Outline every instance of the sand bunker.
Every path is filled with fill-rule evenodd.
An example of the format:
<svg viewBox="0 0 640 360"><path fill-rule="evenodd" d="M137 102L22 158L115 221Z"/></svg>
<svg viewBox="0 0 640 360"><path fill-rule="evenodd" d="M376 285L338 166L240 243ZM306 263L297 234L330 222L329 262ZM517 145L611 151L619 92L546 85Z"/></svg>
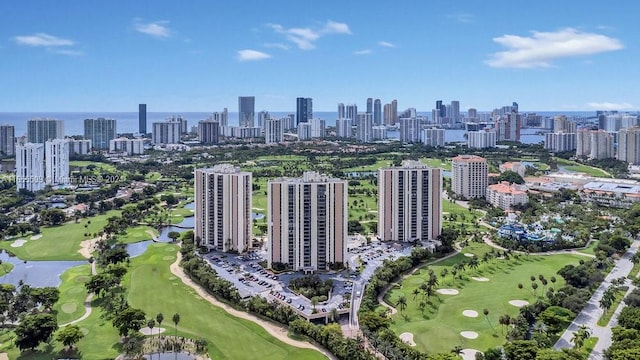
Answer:
<svg viewBox="0 0 640 360"><path fill-rule="evenodd" d="M464 253L464 256L469 257L475 257L475 255L471 253Z"/></svg>
<svg viewBox="0 0 640 360"><path fill-rule="evenodd" d="M415 342L413 340L414 336L413 334L408 332L403 332L405 333L400 334L399 338L405 343L410 346L416 346Z"/></svg>
<svg viewBox="0 0 640 360"><path fill-rule="evenodd" d="M30 239L31 240L37 240L41 238L42 238L42 234L38 234L38 235L31 236Z"/></svg>
<svg viewBox="0 0 640 360"><path fill-rule="evenodd" d="M477 339L479 335L478 334L477 332L471 331L463 331L459 334L463 337L467 339Z"/></svg>
<svg viewBox="0 0 640 360"><path fill-rule="evenodd" d="M476 281L483 282L488 282L489 280L488 278L484 277L472 277L470 278Z"/></svg>
<svg viewBox="0 0 640 360"><path fill-rule="evenodd" d="M91 257L91 253L95 250L95 247L99 239L100 238L93 238L95 239L83 240L80 244L81 248L78 251L82 256L88 259Z"/></svg>
<svg viewBox="0 0 640 360"><path fill-rule="evenodd" d="M15 240L10 246L15 248L23 246L27 241L22 239L17 239L19 240Z"/></svg>
<svg viewBox="0 0 640 360"><path fill-rule="evenodd" d="M151 329L148 327L143 327L145 328L141 328L140 331L143 335L154 335L165 332L166 330L165 328L161 328L155 327L152 329Z"/></svg>
<svg viewBox="0 0 640 360"><path fill-rule="evenodd" d="M447 295L458 295L459 293L459 291L455 289L438 289L436 292L440 294Z"/></svg>
<svg viewBox="0 0 640 360"><path fill-rule="evenodd" d="M481 351L474 349L463 349L460 354L463 359L466 360L475 360L476 357L475 357L477 353L482 353Z"/></svg>
<svg viewBox="0 0 640 360"><path fill-rule="evenodd" d="M529 302L522 300L512 300L508 302L510 303L509 304L520 308L521 307L528 305L529 305Z"/></svg>
<svg viewBox="0 0 640 360"><path fill-rule="evenodd" d="M464 310L463 312L463 316L467 317L471 317L474 318L479 316L478 312L473 310Z"/></svg>

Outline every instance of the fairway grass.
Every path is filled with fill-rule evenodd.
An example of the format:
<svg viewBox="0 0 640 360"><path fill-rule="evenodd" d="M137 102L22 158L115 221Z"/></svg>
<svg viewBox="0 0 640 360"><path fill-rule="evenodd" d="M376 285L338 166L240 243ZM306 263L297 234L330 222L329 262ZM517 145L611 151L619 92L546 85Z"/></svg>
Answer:
<svg viewBox="0 0 640 360"><path fill-rule="evenodd" d="M554 158L560 166L567 170L586 174L590 176L597 177L611 178L612 176L606 172L601 169L594 167L586 165L581 164L576 162L560 158Z"/></svg>
<svg viewBox="0 0 640 360"><path fill-rule="evenodd" d="M174 313L179 313L181 318L178 329L180 334L192 338L204 338L208 341L209 357L216 359L245 359L254 358L255 354L260 354L260 359L324 359L323 355L311 349L300 349L284 344L270 335L261 327L249 321L237 318L229 314L222 309L214 306L196 294L194 290L184 284L170 272L169 267L175 260L178 246L164 243L153 243L143 255L132 259L130 270L123 280L123 285L129 289L127 299L131 306L144 310L148 317L153 317L161 311L166 319L161 326L167 328L167 335L174 334L174 327L170 320Z"/></svg>
<svg viewBox="0 0 640 360"><path fill-rule="evenodd" d="M58 324L64 324L79 318L85 313L84 302L88 294L84 284L89 280L91 275L89 264L70 268L61 275L61 284L58 288L60 292L60 297L58 302L54 305L53 309L57 314Z"/></svg>
<svg viewBox="0 0 640 360"><path fill-rule="evenodd" d="M580 256L566 254L547 256L521 256L519 260L493 260L489 263L482 263L477 270L468 269L462 273L463 280L453 279L450 273L452 264L464 261L468 262L469 258L460 253L453 257L429 266L438 276L439 284L437 288L443 289L447 288L460 290L458 295L440 295L429 298L432 305L427 305L423 315L420 311L418 305L421 301L427 301L421 293L414 299L413 291L428 279L428 272L424 269L402 281L399 288L395 287L384 297L388 304L395 304L400 296L405 296L407 300L407 307L402 313L393 314L391 329L397 334L408 332L413 333L417 349L427 352L448 352L457 345L463 348L484 349L503 344L506 339L498 322L498 318L505 313L515 317L518 313L518 308L508 303L513 300L522 300L533 304L536 300L531 290L530 276L544 275L548 280L552 275L557 278L556 289L564 285L563 279L555 273L566 264L577 264ZM487 245L474 243L462 250L466 253L472 253L479 257L490 249ZM473 331L479 334L478 339L467 339L460 335L465 331ZM477 318L466 317L463 313L466 309L480 313ZM471 277L486 277L491 281L481 282L471 280ZM446 267L449 273L443 280L440 274ZM544 293L542 286L538 280L538 296ZM489 310L489 323L483 313L484 308ZM518 289L518 283L523 283L524 289Z"/></svg>

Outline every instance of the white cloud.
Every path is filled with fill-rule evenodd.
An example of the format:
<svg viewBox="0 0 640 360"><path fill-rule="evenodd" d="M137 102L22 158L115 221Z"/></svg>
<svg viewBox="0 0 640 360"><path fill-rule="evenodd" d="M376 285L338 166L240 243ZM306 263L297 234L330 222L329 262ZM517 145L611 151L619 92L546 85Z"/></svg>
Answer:
<svg viewBox="0 0 640 360"><path fill-rule="evenodd" d="M385 41L379 41L378 44L379 45L383 47L394 48L396 47L396 45L392 43Z"/></svg>
<svg viewBox="0 0 640 360"><path fill-rule="evenodd" d="M458 13L454 14L450 14L446 16L448 17L446 18L454 20L460 23L471 23L475 22L475 17L473 14L463 13Z"/></svg>
<svg viewBox="0 0 640 360"><path fill-rule="evenodd" d="M624 110L633 109L634 107L632 104L624 102L623 103L601 102L590 102L586 104L589 108L597 110Z"/></svg>
<svg viewBox="0 0 640 360"><path fill-rule="evenodd" d="M59 54L69 56L84 56L85 54L84 52L79 50L59 49L52 49L51 51L57 54Z"/></svg>
<svg viewBox="0 0 640 360"><path fill-rule="evenodd" d="M31 35L17 36L12 39L16 42L21 45L31 46L36 47L40 46L47 47L68 46L72 46L76 43L74 41L67 39L60 38L55 36L44 33L38 33Z"/></svg>
<svg viewBox="0 0 640 360"><path fill-rule="evenodd" d="M372 53L372 50L370 49L365 49L361 50L355 51L352 53L355 55L367 55Z"/></svg>
<svg viewBox="0 0 640 360"><path fill-rule="evenodd" d="M541 32L533 31L531 37L525 37L514 35L503 35L492 40L508 49L507 50L494 53L491 59L485 61L489 66L499 68L523 68L550 67L553 60L562 58L589 55L623 49L624 45L617 39L600 34L581 32L571 27L554 32Z"/></svg>
<svg viewBox="0 0 640 360"><path fill-rule="evenodd" d="M331 20L328 20L324 26L322 30L323 33L330 34L352 34L347 24L345 23L341 23L335 22Z"/></svg>
<svg viewBox="0 0 640 360"><path fill-rule="evenodd" d="M284 50L288 50L289 48L290 47L286 45L281 43L266 43L262 46L269 48L278 48Z"/></svg>
<svg viewBox="0 0 640 360"><path fill-rule="evenodd" d="M287 40L295 44L299 49L306 50L310 50L315 48L315 42L324 35L337 34L352 34L347 24L335 22L329 19L321 28L313 28L309 27L297 28L286 28L279 24L274 24L270 23L266 25L277 33L284 35Z"/></svg>
<svg viewBox="0 0 640 360"><path fill-rule="evenodd" d="M237 59L240 61L256 61L271 58L271 55L270 55L266 53L255 50L249 49L245 49L243 50L239 50L237 53Z"/></svg>
<svg viewBox="0 0 640 360"><path fill-rule="evenodd" d="M135 30L139 32L153 37L160 38L167 38L171 36L172 32L167 25L170 22L166 21L158 21L147 23L140 22L140 19L134 19L134 24Z"/></svg>

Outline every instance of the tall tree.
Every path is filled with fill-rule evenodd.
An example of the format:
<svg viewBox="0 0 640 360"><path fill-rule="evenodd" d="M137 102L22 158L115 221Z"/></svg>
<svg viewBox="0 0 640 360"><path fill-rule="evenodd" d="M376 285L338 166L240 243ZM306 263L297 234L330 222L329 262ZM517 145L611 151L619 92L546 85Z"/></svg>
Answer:
<svg viewBox="0 0 640 360"><path fill-rule="evenodd" d="M56 340L60 342L70 350L72 349L74 345L78 342L84 337L84 333L81 330L77 325L68 325L58 330L56 334Z"/></svg>
<svg viewBox="0 0 640 360"><path fill-rule="evenodd" d="M15 329L16 338L15 343L18 348L22 350L28 349L32 349L38 346L41 342L45 342L49 341L52 335L58 328L57 320L54 315L47 313L41 313L33 315L27 315L23 317L18 325Z"/></svg>

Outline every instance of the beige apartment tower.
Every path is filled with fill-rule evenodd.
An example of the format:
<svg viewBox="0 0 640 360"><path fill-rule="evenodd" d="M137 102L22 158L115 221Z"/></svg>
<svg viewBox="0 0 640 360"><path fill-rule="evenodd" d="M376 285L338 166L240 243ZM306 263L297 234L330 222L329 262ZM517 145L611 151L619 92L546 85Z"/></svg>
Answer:
<svg viewBox="0 0 640 360"><path fill-rule="evenodd" d="M252 228L251 208L252 204L252 174L248 172L243 172L237 167L227 164L219 164L211 168L195 170L195 235L199 244L213 250L225 252L245 252L251 244Z"/></svg>
<svg viewBox="0 0 640 360"><path fill-rule="evenodd" d="M435 240L440 234L442 225L442 171L438 168L431 168L417 161L404 161L402 167L382 168L378 170L378 228L379 236L382 241L422 241Z"/></svg>
<svg viewBox="0 0 640 360"><path fill-rule="evenodd" d="M333 264L346 262L347 244L347 181L328 177L315 172L305 172L301 178L283 178L270 181L268 187L268 250L267 261L270 268L276 263L284 264L291 270L309 272L328 269Z"/></svg>
<svg viewBox="0 0 640 360"><path fill-rule="evenodd" d="M475 155L460 155L452 159L452 190L456 195L465 199L482 198L486 197L486 191L488 184L488 165L486 159Z"/></svg>

